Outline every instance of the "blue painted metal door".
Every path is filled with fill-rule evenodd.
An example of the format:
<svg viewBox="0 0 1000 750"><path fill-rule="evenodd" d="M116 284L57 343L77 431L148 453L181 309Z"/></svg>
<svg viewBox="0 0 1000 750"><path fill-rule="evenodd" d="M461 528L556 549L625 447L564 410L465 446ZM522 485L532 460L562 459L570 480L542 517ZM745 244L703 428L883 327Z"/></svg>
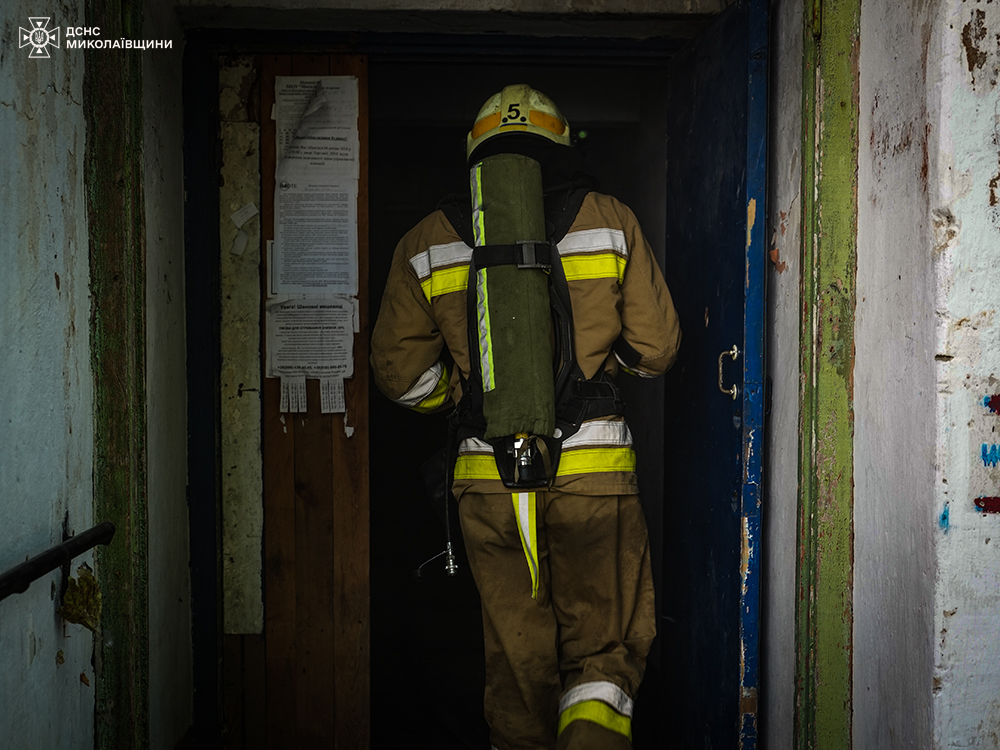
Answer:
<svg viewBox="0 0 1000 750"><path fill-rule="evenodd" d="M660 628L665 678L664 718L672 746L687 748L755 748L757 731L759 628L761 475L764 405L764 317L767 24L767 0L741 0L721 14L698 38L671 61L668 89L667 254L665 274L675 297L684 332L679 360L668 376L665 415L665 499L663 618Z"/></svg>

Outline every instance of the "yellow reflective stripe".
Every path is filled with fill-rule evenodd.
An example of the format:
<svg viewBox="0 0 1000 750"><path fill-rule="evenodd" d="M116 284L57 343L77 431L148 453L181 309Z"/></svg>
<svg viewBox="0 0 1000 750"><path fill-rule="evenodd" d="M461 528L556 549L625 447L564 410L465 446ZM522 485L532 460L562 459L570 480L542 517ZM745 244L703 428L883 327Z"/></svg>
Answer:
<svg viewBox="0 0 1000 750"><path fill-rule="evenodd" d="M616 278L621 285L627 263L627 259L615 253L595 253L582 255L562 256L562 263L567 281L604 278Z"/></svg>
<svg viewBox="0 0 1000 750"><path fill-rule="evenodd" d="M432 392L418 403L410 407L415 411L423 413L434 411L443 405L447 399L449 388L449 374L447 368L443 367L441 375L436 384Z"/></svg>
<svg viewBox="0 0 1000 750"><path fill-rule="evenodd" d="M582 448L562 452L556 475L561 476L580 474L608 472L628 472L635 471L636 465L635 453L631 446ZM460 454L457 459L455 470L455 479L478 480L500 480L493 454Z"/></svg>
<svg viewBox="0 0 1000 750"><path fill-rule="evenodd" d="M469 265L462 265L440 270L432 271L430 277L422 281L421 285L424 295L429 303L433 297L456 291L463 291L467 289Z"/></svg>
<svg viewBox="0 0 1000 750"><path fill-rule="evenodd" d="M609 730L625 736L631 741L632 737L631 728L631 719L618 713L608 705L600 701L590 700L572 705L560 714L558 731L560 735L573 720L584 720L592 722Z"/></svg>
<svg viewBox="0 0 1000 750"><path fill-rule="evenodd" d="M512 493L513 506L522 547L527 561L531 582L531 598L536 599L538 586L538 565L536 515L536 496L534 492Z"/></svg>
<svg viewBox="0 0 1000 750"><path fill-rule="evenodd" d="M636 459L634 451L630 445L629 446L611 447L582 448L563 452L558 465L557 476L576 474L608 472L631 472L636 470Z"/></svg>
<svg viewBox="0 0 1000 750"><path fill-rule="evenodd" d="M597 253L588 255L566 256L562 258L563 267L568 281L603 278L615 278L622 284L627 259L613 253ZM428 302L440 295L467 289L469 267L467 263L443 269L432 269L429 276L420 281L423 293Z"/></svg>
<svg viewBox="0 0 1000 750"><path fill-rule="evenodd" d="M454 475L455 480L465 479L469 480L490 479L499 481L500 478L493 454L465 454L457 457Z"/></svg>

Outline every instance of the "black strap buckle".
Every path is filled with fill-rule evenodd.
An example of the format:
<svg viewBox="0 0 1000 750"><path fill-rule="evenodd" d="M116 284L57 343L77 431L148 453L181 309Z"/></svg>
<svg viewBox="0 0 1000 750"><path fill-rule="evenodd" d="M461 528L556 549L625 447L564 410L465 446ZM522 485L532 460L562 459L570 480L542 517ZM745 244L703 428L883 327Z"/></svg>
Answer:
<svg viewBox="0 0 1000 750"><path fill-rule="evenodd" d="M473 256L476 270L493 266L508 265L513 265L523 269L539 269L548 272L551 268L552 260L556 251L550 241L522 240L511 244L487 245L475 247Z"/></svg>
<svg viewBox="0 0 1000 750"><path fill-rule="evenodd" d="M518 268L534 268L549 271L551 267L551 262L553 251L552 243L548 241L521 240L516 243L520 250L520 258L517 262Z"/></svg>

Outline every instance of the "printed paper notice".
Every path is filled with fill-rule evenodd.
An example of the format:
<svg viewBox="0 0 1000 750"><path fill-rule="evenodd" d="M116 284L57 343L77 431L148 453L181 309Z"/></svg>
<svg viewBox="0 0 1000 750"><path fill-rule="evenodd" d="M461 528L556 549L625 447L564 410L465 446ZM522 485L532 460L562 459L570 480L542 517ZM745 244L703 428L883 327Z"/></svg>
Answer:
<svg viewBox="0 0 1000 750"><path fill-rule="evenodd" d="M346 412L346 408L344 386L344 381L340 378L322 378L320 382L321 406L321 413L339 413Z"/></svg>
<svg viewBox="0 0 1000 750"><path fill-rule="evenodd" d="M353 373L353 303L348 299L309 298L299 299L278 298L267 303L266 326L268 361L267 377L301 376L313 378L350 377Z"/></svg>
<svg viewBox="0 0 1000 750"><path fill-rule="evenodd" d="M356 185L306 183L282 180L275 191L276 236L273 245L270 289L277 294L335 294L352 295L357 293L357 204Z"/></svg>
<svg viewBox="0 0 1000 750"><path fill-rule="evenodd" d="M308 411L307 403L306 386L305 377L281 377L281 391L279 412L284 413L299 413Z"/></svg>
<svg viewBox="0 0 1000 750"><path fill-rule="evenodd" d="M276 161L280 164L284 159L289 148L296 139L300 140L299 156L311 155L311 161L330 160L326 163L314 166L334 167L344 175L356 179L358 175L358 147L357 120L359 111L357 78L352 76L276 76L275 81L275 98L274 117L276 128Z"/></svg>
<svg viewBox="0 0 1000 750"><path fill-rule="evenodd" d="M276 156L278 160L275 177L275 236L269 287L276 294L357 294L357 198L360 150L357 126L358 108L357 78L351 77L279 77L275 81Z"/></svg>

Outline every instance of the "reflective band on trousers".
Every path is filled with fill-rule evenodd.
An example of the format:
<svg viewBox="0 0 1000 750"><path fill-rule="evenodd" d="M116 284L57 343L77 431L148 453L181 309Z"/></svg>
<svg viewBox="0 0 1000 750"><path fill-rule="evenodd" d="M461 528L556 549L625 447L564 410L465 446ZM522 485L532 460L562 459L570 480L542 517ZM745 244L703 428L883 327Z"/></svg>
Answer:
<svg viewBox="0 0 1000 750"><path fill-rule="evenodd" d="M556 477L578 474L613 472L634 472L636 467L635 453L630 445L610 448L586 448L564 451L559 461ZM454 479L471 480L501 480L492 454L460 454L457 459Z"/></svg>
<svg viewBox="0 0 1000 750"><path fill-rule="evenodd" d="M427 412L435 410L444 404L448 394L448 383L449 377L447 369L443 363L439 361L426 370L412 387L395 402L419 412Z"/></svg>
<svg viewBox="0 0 1000 750"><path fill-rule="evenodd" d="M625 736L631 741L631 718L634 706L632 699L618 686L608 681L595 681L578 684L564 693L560 700L560 717L558 730L559 734L574 720L586 720Z"/></svg>
<svg viewBox="0 0 1000 750"><path fill-rule="evenodd" d="M614 708L619 713L631 718L634 708L634 701L617 685L609 681L592 681L581 683L567 690L560 699L559 708L561 713L574 704L590 700L600 700Z"/></svg>
<svg viewBox="0 0 1000 750"><path fill-rule="evenodd" d="M538 588L538 560L536 514L536 494L532 492L512 493L513 507L523 550L527 561L531 582L531 598L536 599Z"/></svg>
<svg viewBox="0 0 1000 750"><path fill-rule="evenodd" d="M577 720L586 720L612 731L625 736L631 742L632 738L631 727L631 719L617 713L609 706L599 701L587 701L573 705L560 715L558 734L561 734L570 723Z"/></svg>

